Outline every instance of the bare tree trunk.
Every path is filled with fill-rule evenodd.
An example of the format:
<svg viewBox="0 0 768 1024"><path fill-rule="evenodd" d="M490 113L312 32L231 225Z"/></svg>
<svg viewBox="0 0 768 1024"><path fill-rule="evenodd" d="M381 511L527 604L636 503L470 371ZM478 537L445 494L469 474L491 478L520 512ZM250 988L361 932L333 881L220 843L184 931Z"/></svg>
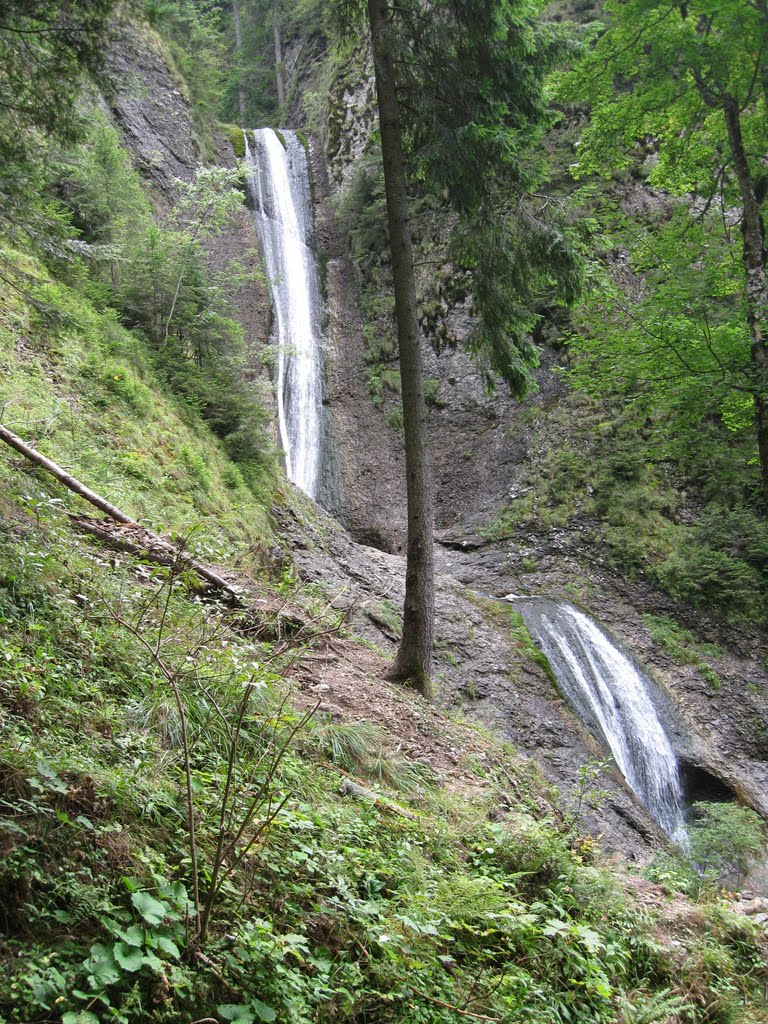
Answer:
<svg viewBox="0 0 768 1024"><path fill-rule="evenodd" d="M0 439L21 454L30 461L42 467L57 479L69 489L80 496L118 522L128 525L138 525L135 521L105 499L88 488L53 461L48 459L29 445L7 428L0 426Z"/></svg>
<svg viewBox="0 0 768 1024"><path fill-rule="evenodd" d="M278 0L273 0L272 5L272 12L274 43L276 79L278 104L282 108L285 98L280 27L279 17Z"/></svg>
<svg viewBox="0 0 768 1024"><path fill-rule="evenodd" d="M395 661L388 674L391 678L410 681L424 696L431 696L431 669L434 622L433 518L422 359L417 313L409 212L399 106L397 101L391 45L388 38L389 12L387 0L367 0L374 61L395 299L403 409L407 487L408 527L406 585L402 639Z"/></svg>
<svg viewBox="0 0 768 1024"><path fill-rule="evenodd" d="M763 223L745 151L741 129L739 106L735 98L729 96L724 100L723 107L733 165L741 194L742 210L743 257L746 282L747 313L750 337L755 419L764 503L768 512L768 281L766 277L766 254Z"/></svg>
<svg viewBox="0 0 768 1024"><path fill-rule="evenodd" d="M236 59L236 64L238 79L238 107L240 119L240 126L246 128L246 101L242 78L243 62L242 32L240 7L239 0L232 0L232 5L234 28Z"/></svg>

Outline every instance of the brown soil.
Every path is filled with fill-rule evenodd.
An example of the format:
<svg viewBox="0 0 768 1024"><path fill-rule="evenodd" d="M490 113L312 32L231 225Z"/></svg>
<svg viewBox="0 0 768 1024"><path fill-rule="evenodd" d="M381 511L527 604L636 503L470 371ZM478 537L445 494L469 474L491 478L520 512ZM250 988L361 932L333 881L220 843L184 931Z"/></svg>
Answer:
<svg viewBox="0 0 768 1024"><path fill-rule="evenodd" d="M334 637L324 647L309 654L294 667L291 678L295 688L294 699L299 708L308 708L320 702L319 713L353 723L373 723L383 730L385 750L389 755L422 763L434 772L440 784L466 795L480 795L488 790L488 783L476 775L475 766L515 760L498 740L447 716L412 690L386 681L383 675L391 660L357 642Z"/></svg>

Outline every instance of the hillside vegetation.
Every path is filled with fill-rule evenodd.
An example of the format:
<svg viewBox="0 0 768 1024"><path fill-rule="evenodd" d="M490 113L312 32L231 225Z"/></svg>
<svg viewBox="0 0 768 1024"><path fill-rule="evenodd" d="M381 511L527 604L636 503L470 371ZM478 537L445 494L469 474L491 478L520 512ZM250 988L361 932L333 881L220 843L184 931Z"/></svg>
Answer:
<svg viewBox="0 0 768 1024"><path fill-rule="evenodd" d="M0 548L3 689L0 776L3 806L0 884L2 915L0 1010L9 1022L191 1021L206 1016L221 1021L454 1021L459 1017L513 1021L764 1021L765 940L757 928L710 897L697 908L638 879L630 885L600 866L594 839L581 835L578 816L562 819L536 774L490 738L479 774L485 796L472 802L440 787L425 768L381 750L375 731L293 711L283 675L293 662L323 648L323 637L343 629L315 593L301 592L285 574L279 583L236 576L249 598L245 612L202 597L188 576L103 550L71 530L61 507L73 502L38 476L4 460L3 539ZM249 502L224 493L215 521L232 524L211 538L204 525L190 540L203 557L231 562ZM180 519L190 516L189 494L202 487L188 471L160 489ZM361 797L339 795L339 784L350 771L373 789ZM214 480L218 475L215 444L197 441ZM120 399L112 396L102 411L126 416ZM205 937L196 927L213 890Z"/></svg>
<svg viewBox="0 0 768 1024"><path fill-rule="evenodd" d="M470 1020L539 1024L756 1024L767 1021L768 941L760 928L730 910L716 870L698 886L674 858L655 867L658 884L603 859L598 838L584 834L578 806L566 808L536 770L497 738L478 734L485 758L465 757L449 785L424 763L400 756L397 739L370 724L349 724L320 706L300 711L292 670L321 663L332 639L352 652L366 649L322 587L300 585L278 525L281 514L312 515L281 478L270 430L272 398L232 311L231 293L247 283L239 267L211 271L208 248L242 200L238 174L208 167L178 188L171 211L133 167L128 150L89 80L72 109L58 112L81 122L71 134L39 119L27 126L26 183L0 172L2 195L14 198L13 216L0 220L0 419L11 429L135 519L174 540L180 555L169 568L124 549L132 530L111 527L111 543L100 544L82 527L87 505L4 446L0 454L0 1020L12 1024L255 1024L448 1024ZM152 39L183 74L203 132L213 130L210 106L222 85L226 34L213 5L171 1L146 5L166 40ZM182 557L186 550L227 577L230 593L204 586ZM598 806L601 798L585 769L579 798ZM388 684L365 676L359 686L378 690Z"/></svg>

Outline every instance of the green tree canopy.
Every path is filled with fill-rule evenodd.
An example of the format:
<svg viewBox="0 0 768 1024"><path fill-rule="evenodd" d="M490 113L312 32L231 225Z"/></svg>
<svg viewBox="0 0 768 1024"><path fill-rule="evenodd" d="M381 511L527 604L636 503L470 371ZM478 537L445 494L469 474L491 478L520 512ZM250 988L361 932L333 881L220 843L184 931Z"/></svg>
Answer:
<svg viewBox="0 0 768 1024"><path fill-rule="evenodd" d="M98 73L106 43L109 19L116 0L5 0L0 6L0 233L13 245L23 249L31 244L48 258L71 258L66 242L70 233L65 212L49 199L51 153L58 144L72 144L81 134L83 124L77 105L85 76ZM15 257L0 253L0 279L13 288L25 288L29 277Z"/></svg>
<svg viewBox="0 0 768 1024"><path fill-rule="evenodd" d="M592 288L574 316L575 330L568 345L576 355L568 377L597 398L619 396L634 407L639 422L652 413L659 424L653 447L657 459L673 458L680 464L690 463L694 450L703 446L702 420L713 420L730 441L732 462L737 461L745 492L753 491L758 479L750 465L756 456L753 423L752 374L747 333L739 232L724 233L720 218L707 214L694 218L687 206L679 206L662 225L640 222L615 209L604 207L600 216L607 223L603 242L609 253L626 252L626 258L605 268L596 263ZM709 480L711 492L718 482Z"/></svg>
<svg viewBox="0 0 768 1024"><path fill-rule="evenodd" d="M109 19L116 0L5 0L0 9L0 206L3 220L13 222L19 218L22 201L34 194L35 168L37 153L48 137L73 142L81 129L76 107L84 74L97 72L100 67Z"/></svg>
<svg viewBox="0 0 768 1024"><path fill-rule="evenodd" d="M760 162L768 147L768 122L765 105L768 88L768 11L761 0L753 2L701 0L679 4L670 0L607 0L601 33L574 71L562 79L561 98L586 100L591 109L590 120L580 139L576 173L604 174L630 168L649 153L655 162L648 183L679 195L694 192L703 196L719 195L725 203L741 204L741 195L733 164L722 106L731 97L738 106L745 148L755 179L763 173Z"/></svg>
<svg viewBox="0 0 768 1024"><path fill-rule="evenodd" d="M651 157L650 184L680 196L694 193L721 215L723 223L738 221L742 233L741 278L744 312L742 341L760 460L764 502L768 508L768 288L761 203L765 195L765 157L768 141L768 6L764 0L719 2L704 0L680 3L669 0L630 0L606 3L607 27L574 71L563 79L561 96L585 100L591 107L590 122L581 136L576 174L610 174ZM704 247L699 258L707 263L713 254Z"/></svg>
<svg viewBox="0 0 768 1024"><path fill-rule="evenodd" d="M78 120L72 116L84 72L96 72L100 67L108 21L116 0L82 0L76 3L65 0L5 0L0 11L0 159L5 166L26 157L37 144L35 131L70 139L78 132Z"/></svg>
<svg viewBox="0 0 768 1024"><path fill-rule="evenodd" d="M541 142L560 115L552 108L546 81L556 65L571 49L565 29L542 18L543 4L536 0L505 0L495 3L476 0L405 0L392 7L387 36L393 53L397 96L402 115L403 139L411 197L423 191L441 199L454 213L445 255L452 268L452 301L468 301L474 316L472 335L463 342L485 373L488 385L500 377L515 395L523 395L531 383L530 368L536 364L537 352L530 335L546 307L573 302L581 287L582 267L576 230L565 205L546 188L547 170ZM336 1L347 26L362 10L358 0Z"/></svg>

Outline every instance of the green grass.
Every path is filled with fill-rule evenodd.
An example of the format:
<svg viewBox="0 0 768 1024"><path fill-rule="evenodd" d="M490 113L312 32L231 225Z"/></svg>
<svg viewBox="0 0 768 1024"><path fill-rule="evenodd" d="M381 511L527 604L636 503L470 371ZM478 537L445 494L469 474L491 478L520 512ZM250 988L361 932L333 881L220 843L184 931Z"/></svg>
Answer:
<svg viewBox="0 0 768 1024"><path fill-rule="evenodd" d="M690 631L682 627L669 617L646 614L644 619L652 640L664 649L677 664L695 666L703 677L716 689L720 689L722 684L720 678L710 663L711 660L719 657L724 653L722 648L717 645L698 641Z"/></svg>
<svg viewBox="0 0 768 1024"><path fill-rule="evenodd" d="M520 613L514 610L513 606L507 602L484 598L474 595L470 599L481 608L485 617L499 627L510 640L517 651L526 659L539 666L544 672L554 687L558 689L556 679L546 655L536 647Z"/></svg>
<svg viewBox="0 0 768 1024"><path fill-rule="evenodd" d="M97 309L80 290L47 279L42 267L31 264L44 283L36 292L51 312L44 316L17 294L8 291L0 301L0 404L4 409L4 423L77 478L131 515L157 530L196 534L196 542L210 547L209 555L267 546L274 540L265 506L272 500L274 482L264 474L258 495L244 485L242 474L198 415L181 400L167 392L153 370L150 354L142 339L123 328L113 311ZM5 447L0 453L0 475L5 503L21 500L30 490L36 500L59 499L73 510L88 510L79 500L42 475L21 476L14 455Z"/></svg>
<svg viewBox="0 0 768 1024"><path fill-rule="evenodd" d="M244 159L246 154L245 141L243 130L240 126L232 124L222 124L221 128L226 134L230 141L235 157L239 160Z"/></svg>

